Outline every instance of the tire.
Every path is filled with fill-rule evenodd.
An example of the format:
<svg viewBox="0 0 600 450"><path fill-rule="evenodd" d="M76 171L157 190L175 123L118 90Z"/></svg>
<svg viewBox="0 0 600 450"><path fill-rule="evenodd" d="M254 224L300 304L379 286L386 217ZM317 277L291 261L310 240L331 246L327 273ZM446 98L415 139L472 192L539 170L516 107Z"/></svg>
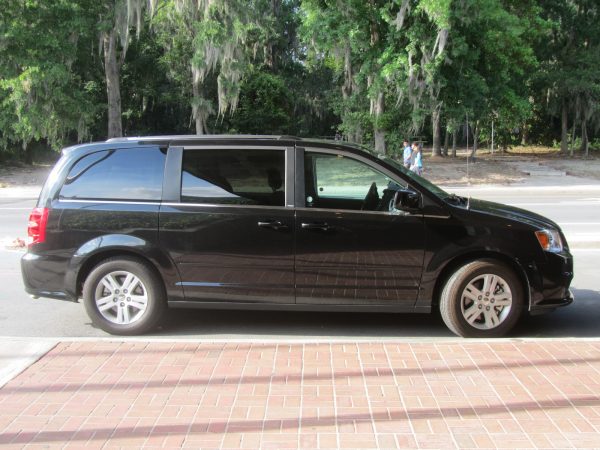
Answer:
<svg viewBox="0 0 600 450"><path fill-rule="evenodd" d="M145 333L153 329L157 324L166 308L166 297L164 287L158 275L149 265L139 260L128 257L117 257L108 259L98 264L90 273L86 279L83 288L83 302L87 313L94 325L111 334L118 335L136 335Z"/></svg>
<svg viewBox="0 0 600 450"><path fill-rule="evenodd" d="M467 264L453 273L444 286L440 300L440 312L445 323L452 332L463 337L499 337L505 335L515 326L521 315L524 307L524 293L522 284L514 271L505 265L493 260L479 260Z"/></svg>

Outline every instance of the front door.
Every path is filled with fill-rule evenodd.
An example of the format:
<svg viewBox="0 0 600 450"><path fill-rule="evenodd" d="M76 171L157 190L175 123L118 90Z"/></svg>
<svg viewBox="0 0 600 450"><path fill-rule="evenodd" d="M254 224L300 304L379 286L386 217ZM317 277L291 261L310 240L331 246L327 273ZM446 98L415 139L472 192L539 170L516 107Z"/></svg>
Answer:
<svg viewBox="0 0 600 450"><path fill-rule="evenodd" d="M412 308L416 301L422 270L424 255L424 224L422 216L392 210L394 192L406 183L382 172L370 162L359 157L327 151L305 151L303 160L305 207L297 208L296 229L296 300L298 304L382 305Z"/></svg>
<svg viewBox="0 0 600 450"><path fill-rule="evenodd" d="M286 207L286 153L290 151L283 148L243 148L208 148L184 149L181 166L181 188L180 201L163 203L160 214L160 239L163 247L167 248L179 271L186 301L229 302L294 303L294 212L292 207Z"/></svg>

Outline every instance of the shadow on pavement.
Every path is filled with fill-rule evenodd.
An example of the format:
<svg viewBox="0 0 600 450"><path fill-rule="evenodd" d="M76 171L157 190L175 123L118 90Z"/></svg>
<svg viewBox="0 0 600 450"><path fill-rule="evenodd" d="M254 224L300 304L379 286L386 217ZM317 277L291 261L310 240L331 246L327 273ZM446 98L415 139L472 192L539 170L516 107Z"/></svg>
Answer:
<svg viewBox="0 0 600 450"><path fill-rule="evenodd" d="M313 338L323 337L360 338L455 337L446 327L438 314L340 313L310 312L288 312L216 310L174 310L169 311L160 330L153 335L162 337L200 335L216 338L233 337L250 337L277 338L283 336ZM537 337L542 338L565 337L600 337L600 292L592 290L574 289L575 301L572 305L549 313L537 316L525 316L509 337Z"/></svg>
<svg viewBox="0 0 600 450"><path fill-rule="evenodd" d="M418 314L348 313L307 312L244 311L190 310L170 310L158 335L163 336L207 335L214 338L229 337L251 337L275 338L288 336L292 338L342 337L355 338L384 337L388 338L401 337L453 337L452 333L446 328L439 315Z"/></svg>
<svg viewBox="0 0 600 450"><path fill-rule="evenodd" d="M520 337L538 337L542 338L546 337L550 338L555 337L574 337L585 338L600 337L600 291L585 289L572 289L576 300L570 305L547 314L536 316L527 317L523 319L515 331L514 335Z"/></svg>

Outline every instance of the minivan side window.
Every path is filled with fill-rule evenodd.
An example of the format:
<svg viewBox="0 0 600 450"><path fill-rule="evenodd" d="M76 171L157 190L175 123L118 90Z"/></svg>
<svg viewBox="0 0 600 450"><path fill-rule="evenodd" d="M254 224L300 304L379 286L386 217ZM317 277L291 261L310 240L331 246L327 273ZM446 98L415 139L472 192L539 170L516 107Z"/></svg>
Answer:
<svg viewBox="0 0 600 450"><path fill-rule="evenodd" d="M119 149L104 150L87 155L80 159L71 169L59 194L60 199L126 200L161 201L163 177L165 161L165 152L157 148Z"/></svg>
<svg viewBox="0 0 600 450"><path fill-rule="evenodd" d="M181 201L185 203L285 206L285 150L235 149L190 149L184 150L182 168L182 182Z"/></svg>
<svg viewBox="0 0 600 450"><path fill-rule="evenodd" d="M310 152L305 152L305 181L306 207L372 211L389 211L391 201L399 185L387 176L368 165L360 161L340 155Z"/></svg>

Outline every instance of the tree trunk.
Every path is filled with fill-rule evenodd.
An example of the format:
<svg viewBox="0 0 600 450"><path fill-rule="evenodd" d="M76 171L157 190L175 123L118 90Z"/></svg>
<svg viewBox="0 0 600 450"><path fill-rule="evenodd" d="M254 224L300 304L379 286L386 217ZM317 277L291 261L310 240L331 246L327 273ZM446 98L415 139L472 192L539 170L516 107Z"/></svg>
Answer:
<svg viewBox="0 0 600 450"><path fill-rule="evenodd" d="M353 76L351 58L351 49L348 40L345 45L344 54L344 82L341 87L343 103L342 106L343 110L342 115L342 122L346 125L350 124L349 123L348 119L349 113L348 101L352 93L353 87L353 82L352 78ZM349 142L359 142L358 138L360 133L358 125L352 130L347 128L345 139Z"/></svg>
<svg viewBox="0 0 600 450"><path fill-rule="evenodd" d="M193 79L192 84L192 91L194 103L193 110L193 117L195 121L195 127L197 135L205 135L205 125L203 119L203 115L199 113L199 103L201 99L200 89L199 82Z"/></svg>
<svg viewBox="0 0 600 450"><path fill-rule="evenodd" d="M264 63L271 71L275 71L277 68L277 60L274 47L274 43L272 39L268 39L268 40L264 47ZM279 21L281 2L281 0L271 0L271 8L272 16L274 20Z"/></svg>
<svg viewBox="0 0 600 450"><path fill-rule="evenodd" d="M524 146L528 145L529 129L528 125L527 124L523 124L522 136L521 141L521 145Z"/></svg>
<svg viewBox="0 0 600 450"><path fill-rule="evenodd" d="M567 154L568 150L568 117L567 104L564 98L562 101L561 125L561 153Z"/></svg>
<svg viewBox="0 0 600 450"><path fill-rule="evenodd" d="M573 157L574 151L575 141L576 125L576 121L574 120L572 129L571 138L570 152L570 156Z"/></svg>
<svg viewBox="0 0 600 450"><path fill-rule="evenodd" d="M443 151L443 155L447 157L448 156L449 138L450 132L448 127L445 128L445 133Z"/></svg>
<svg viewBox="0 0 600 450"><path fill-rule="evenodd" d="M458 130L455 129L453 133L452 134L452 157L455 158L456 158L457 140L457 136Z"/></svg>
<svg viewBox="0 0 600 450"><path fill-rule="evenodd" d="M22 157L23 162L29 165L33 164L33 156L34 150L33 152L34 147L31 141L29 141L24 145L23 150L23 159Z"/></svg>
<svg viewBox="0 0 600 450"><path fill-rule="evenodd" d="M375 115L374 125L375 151L379 154L386 154L385 132L380 126L381 117L384 112L384 96L383 92L379 92L375 101L374 108L374 117Z"/></svg>
<svg viewBox="0 0 600 450"><path fill-rule="evenodd" d="M362 144L363 142L363 132L362 128L360 125L360 124L355 127L353 141L351 141L359 144Z"/></svg>
<svg viewBox="0 0 600 450"><path fill-rule="evenodd" d="M589 155L589 143L587 129L587 124L585 119L582 119L581 133L582 139L580 150L580 151L584 153L587 158Z"/></svg>
<svg viewBox="0 0 600 450"><path fill-rule="evenodd" d="M122 128L121 107L120 82L120 68L117 59L116 31L114 29L103 34L103 40L104 60L108 106L108 138L123 136Z"/></svg>
<svg viewBox="0 0 600 450"><path fill-rule="evenodd" d="M374 116L374 124L373 128L375 144L375 151L379 154L386 154L385 132L381 125L381 120L385 110L384 99L384 92L380 86L380 84L375 93L375 99L371 99L371 112ZM380 39L380 35L377 23L373 20L370 21L370 46L372 50L379 46ZM373 75L367 76L369 89L375 81ZM373 9L377 8L374 0L370 0L370 4ZM370 73L375 73L379 68L377 63Z"/></svg>
<svg viewBox="0 0 600 450"><path fill-rule="evenodd" d="M441 134L440 123L441 113L440 109L437 105L432 112L432 128L433 132L432 147L432 156L441 156Z"/></svg>
<svg viewBox="0 0 600 450"><path fill-rule="evenodd" d="M469 157L474 160L475 159L475 155L477 151L478 147L478 130L479 132L478 125L478 121L476 121L473 128L473 147L471 153Z"/></svg>

